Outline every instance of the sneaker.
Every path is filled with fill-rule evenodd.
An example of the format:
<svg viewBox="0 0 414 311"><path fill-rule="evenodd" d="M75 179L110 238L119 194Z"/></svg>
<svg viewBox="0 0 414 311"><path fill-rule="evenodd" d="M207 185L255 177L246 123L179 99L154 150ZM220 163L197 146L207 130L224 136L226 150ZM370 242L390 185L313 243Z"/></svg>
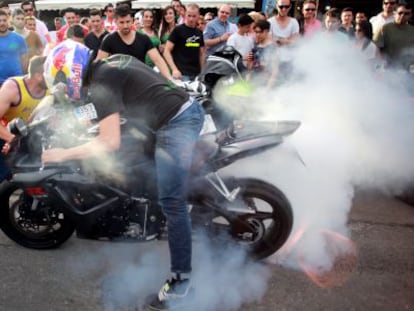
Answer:
<svg viewBox="0 0 414 311"><path fill-rule="evenodd" d="M191 282L189 279L179 280L172 278L171 280L167 280L157 295L153 295L149 304L148 305L149 310L161 311L181 309L189 304L191 299L192 293L194 290L191 286Z"/></svg>

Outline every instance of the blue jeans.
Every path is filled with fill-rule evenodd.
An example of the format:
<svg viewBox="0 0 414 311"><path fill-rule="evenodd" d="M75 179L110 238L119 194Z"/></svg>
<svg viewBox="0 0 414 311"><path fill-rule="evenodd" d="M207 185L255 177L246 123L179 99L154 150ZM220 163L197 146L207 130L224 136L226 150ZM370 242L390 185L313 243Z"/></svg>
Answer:
<svg viewBox="0 0 414 311"><path fill-rule="evenodd" d="M188 185L194 147L198 139L204 120L204 113L201 105L194 101L192 105L157 131L156 136L156 146L155 155L159 200L163 212L167 220L168 239L171 261L171 272L176 273L191 273L192 242L191 233L191 221L187 205Z"/></svg>

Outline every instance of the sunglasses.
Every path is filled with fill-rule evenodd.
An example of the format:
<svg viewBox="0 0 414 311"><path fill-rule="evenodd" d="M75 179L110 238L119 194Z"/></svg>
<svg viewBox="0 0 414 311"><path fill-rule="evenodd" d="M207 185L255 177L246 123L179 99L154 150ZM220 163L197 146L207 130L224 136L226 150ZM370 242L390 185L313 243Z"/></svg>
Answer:
<svg viewBox="0 0 414 311"><path fill-rule="evenodd" d="M316 11L316 9L314 8L305 8L304 10L307 12L312 11Z"/></svg>
<svg viewBox="0 0 414 311"><path fill-rule="evenodd" d="M383 2L384 5L394 5L397 3L395 2Z"/></svg>
<svg viewBox="0 0 414 311"><path fill-rule="evenodd" d="M396 13L401 16L401 15L405 15L406 16L410 15L410 12L403 12L401 11Z"/></svg>
<svg viewBox="0 0 414 311"><path fill-rule="evenodd" d="M290 5L278 5L278 8L281 9L289 9L290 7Z"/></svg>
<svg viewBox="0 0 414 311"><path fill-rule="evenodd" d="M28 9L24 9L24 12L32 12L35 10L32 8Z"/></svg>

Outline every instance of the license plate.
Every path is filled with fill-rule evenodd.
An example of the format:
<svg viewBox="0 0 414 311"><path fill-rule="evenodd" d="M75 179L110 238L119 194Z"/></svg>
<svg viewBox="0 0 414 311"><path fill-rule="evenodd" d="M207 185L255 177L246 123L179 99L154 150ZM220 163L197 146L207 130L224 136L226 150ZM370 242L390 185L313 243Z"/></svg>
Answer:
<svg viewBox="0 0 414 311"><path fill-rule="evenodd" d="M88 103L88 104L75 108L75 115L78 119L79 120L93 120L97 118L97 113L95 107L92 103Z"/></svg>

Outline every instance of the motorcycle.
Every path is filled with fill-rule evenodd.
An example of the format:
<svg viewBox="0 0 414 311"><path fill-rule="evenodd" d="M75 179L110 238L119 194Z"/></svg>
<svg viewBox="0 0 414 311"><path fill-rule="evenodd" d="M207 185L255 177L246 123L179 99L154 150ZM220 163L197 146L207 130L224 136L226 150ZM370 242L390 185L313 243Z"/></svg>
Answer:
<svg viewBox="0 0 414 311"><path fill-rule="evenodd" d="M11 240L24 247L35 249L49 249L56 248L69 239L76 230L77 236L91 239L115 241L148 241L165 237L166 220L157 202L157 192L153 154L153 134L142 125L131 120L122 118L122 141L120 150L110 155L111 161L94 160L70 161L58 164L42 164L40 158L42 151L52 147L67 147L80 144L97 135L99 129L96 125L85 123L80 115L87 113L89 104L69 108L56 100L52 103L41 104L35 109L31 121L27 124L20 119L13 120L9 125L9 130L17 136L7 157L11 173L9 178L0 185L0 228ZM203 135L195 149L188 200L188 207L194 228L200 228L213 239L235 242L254 258L262 259L276 252L286 241L292 228L293 218L290 204L283 192L273 185L258 179L250 178L222 177L218 171L236 161L276 147L282 143L285 137L295 132L300 125L298 121L258 122L233 121L231 125L220 131ZM104 170L105 163L111 163L110 169Z"/></svg>

